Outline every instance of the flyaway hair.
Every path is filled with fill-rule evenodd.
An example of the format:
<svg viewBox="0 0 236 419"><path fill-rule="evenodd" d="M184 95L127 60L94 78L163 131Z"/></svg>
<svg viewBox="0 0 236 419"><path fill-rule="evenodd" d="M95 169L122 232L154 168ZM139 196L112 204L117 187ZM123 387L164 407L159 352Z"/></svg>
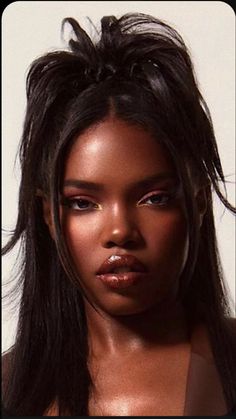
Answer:
<svg viewBox="0 0 236 419"><path fill-rule="evenodd" d="M175 30L162 21L144 14L127 14L118 19L113 16L101 18L101 32L94 42L73 18L64 19L63 24L71 24L74 33L67 50L50 52L36 59L29 68L27 79L27 107L19 154L22 172L19 197L18 217L14 233L2 252L7 253L21 240L22 252L22 263L18 283L22 284L22 292L17 337L10 354L11 360L4 392L4 404L7 410L18 416L24 415L41 416L53 402L57 401L60 414L79 416L88 414L88 398L92 383L87 364L88 351L86 317L84 312L83 295L72 261L65 243L59 217L60 194L66 157L75 139L90 126L105 119L110 113L125 121L142 126L154 135L170 151L184 192L190 240L189 254L181 282L181 295L189 320L193 323L201 319L207 324L228 407L232 407L236 400L236 349L233 343L231 327L226 319L230 315L217 246L212 205L212 190L216 192L222 202L230 211L236 212L223 193L225 180L220 160L209 110L198 88L190 56L182 38ZM190 178L190 171L198 184L205 186L208 207L199 233L197 227L197 210ZM51 237L43 218L42 199L43 194L50 196L53 206L55 233L55 242Z"/></svg>

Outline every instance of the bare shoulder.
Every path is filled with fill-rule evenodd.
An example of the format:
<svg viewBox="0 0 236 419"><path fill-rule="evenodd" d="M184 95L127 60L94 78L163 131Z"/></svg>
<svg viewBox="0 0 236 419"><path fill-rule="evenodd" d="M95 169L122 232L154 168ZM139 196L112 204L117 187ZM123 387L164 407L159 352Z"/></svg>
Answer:
<svg viewBox="0 0 236 419"><path fill-rule="evenodd" d="M214 356L212 350L210 334L207 325L204 323L199 323L194 328L191 340L192 348L193 352L199 353L201 355L210 360L213 360ZM235 348L235 354L236 352L236 318L228 317L224 317L224 328L226 332L229 339L229 342L233 349Z"/></svg>

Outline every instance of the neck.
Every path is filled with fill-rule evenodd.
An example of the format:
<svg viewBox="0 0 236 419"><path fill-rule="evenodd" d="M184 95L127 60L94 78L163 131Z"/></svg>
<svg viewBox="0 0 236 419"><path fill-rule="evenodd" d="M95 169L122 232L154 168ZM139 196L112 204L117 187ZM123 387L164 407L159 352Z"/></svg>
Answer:
<svg viewBox="0 0 236 419"><path fill-rule="evenodd" d="M129 350L141 350L148 347L158 346L162 347L166 345L176 344L188 341L186 320L183 306L179 303L173 303L164 309L154 309L141 313L125 316L112 316L107 313L94 309L86 300L85 307L88 329L88 340L92 353L114 353Z"/></svg>

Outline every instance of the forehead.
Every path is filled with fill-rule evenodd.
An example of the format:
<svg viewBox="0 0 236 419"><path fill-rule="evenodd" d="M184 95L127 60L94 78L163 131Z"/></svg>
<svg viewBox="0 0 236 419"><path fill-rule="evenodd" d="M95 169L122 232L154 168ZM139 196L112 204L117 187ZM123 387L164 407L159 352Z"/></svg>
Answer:
<svg viewBox="0 0 236 419"><path fill-rule="evenodd" d="M114 182L118 181L123 182L135 181L136 178L164 172L174 172L174 166L170 156L166 149L146 130L139 126L128 123L114 117L112 117L91 127L82 134L76 138L74 143L68 155L65 166L65 179L74 178L82 178L88 180L103 182L104 180L113 179Z"/></svg>

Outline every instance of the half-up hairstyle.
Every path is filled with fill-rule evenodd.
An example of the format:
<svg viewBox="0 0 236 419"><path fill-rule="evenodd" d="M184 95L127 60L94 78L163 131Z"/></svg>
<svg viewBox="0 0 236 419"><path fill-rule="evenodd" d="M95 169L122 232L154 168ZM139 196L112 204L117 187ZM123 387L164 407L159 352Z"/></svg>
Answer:
<svg viewBox="0 0 236 419"><path fill-rule="evenodd" d="M35 60L30 67L27 78L27 109L19 152L22 171L19 197L18 218L14 232L3 253L9 252L20 239L22 248L22 261L18 283L23 285L16 342L11 350L11 360L4 391L4 404L7 410L18 416L24 415L40 416L56 401L60 415L88 416L88 400L92 384L87 364L88 349L87 331L82 292L61 228L59 214L60 195L66 157L75 139L90 126L112 114L127 122L140 125L154 135L168 150L172 157L184 192L190 243L188 259L181 280L181 296L189 319L193 322L204 321L208 328L215 359L221 378L228 407L232 407L236 400L236 352L228 319L230 315L218 252L212 206L212 189L216 192L222 202L230 211L234 210L221 191L225 183L209 110L198 88L189 53L180 35L164 22L145 14L127 14L118 19L112 16L101 19L101 32L97 41L92 41L76 20L69 18L63 20L63 27L66 23L72 26L74 33L67 50L50 52ZM190 176L190 172L201 185L205 186L207 198L207 208L200 231L197 225L197 209ZM55 242L51 237L43 218L42 193L51 197L55 230Z"/></svg>

